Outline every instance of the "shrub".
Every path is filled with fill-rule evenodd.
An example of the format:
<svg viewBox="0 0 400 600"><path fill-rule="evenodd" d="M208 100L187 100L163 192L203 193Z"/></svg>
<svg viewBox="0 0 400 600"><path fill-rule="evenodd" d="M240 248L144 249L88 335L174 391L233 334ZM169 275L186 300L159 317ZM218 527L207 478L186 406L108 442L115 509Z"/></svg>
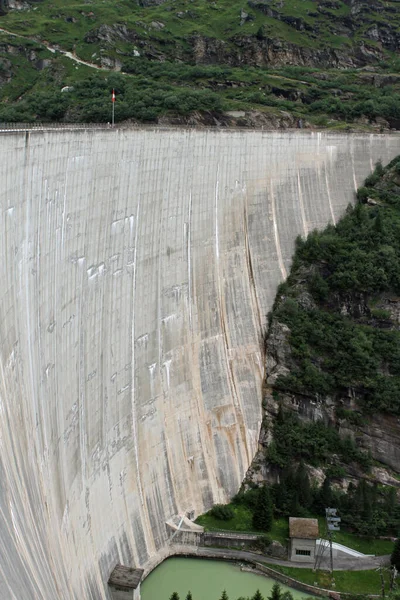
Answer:
<svg viewBox="0 0 400 600"><path fill-rule="evenodd" d="M258 537L257 542L257 547L261 552L265 553L271 545L272 543L272 539L267 535L262 535Z"/></svg>
<svg viewBox="0 0 400 600"><path fill-rule="evenodd" d="M233 518L235 514L234 510L231 506L227 505L217 504L211 509L210 514L217 519L225 521L227 521Z"/></svg>

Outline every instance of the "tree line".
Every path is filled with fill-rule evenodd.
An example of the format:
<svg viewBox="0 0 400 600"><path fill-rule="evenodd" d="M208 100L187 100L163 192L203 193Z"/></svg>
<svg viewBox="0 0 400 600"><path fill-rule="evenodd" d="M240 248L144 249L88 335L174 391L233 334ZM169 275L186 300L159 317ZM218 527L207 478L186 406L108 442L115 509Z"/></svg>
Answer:
<svg viewBox="0 0 400 600"><path fill-rule="evenodd" d="M315 481L311 481L302 454L296 451L297 444L290 445L290 432L296 431L295 424L297 417L282 412L280 417L275 422L273 438L276 445L272 450L273 454L279 451L281 442L285 444L285 461L275 465L278 482L270 486L264 486L239 493L233 499L232 503L245 505L253 514L253 529L265 532L270 531L274 518L294 516L298 517L325 516L325 507L334 506L339 510L343 525L353 532L374 537L381 535L396 535L400 528L400 505L397 499L396 488L370 483L362 478L357 484L350 482L345 492L334 484L345 474L342 466L333 464L327 467L325 480L319 486ZM298 439L299 447L307 447L307 443L302 444L300 435ZM266 459L271 464L271 457L268 449Z"/></svg>
<svg viewBox="0 0 400 600"><path fill-rule="evenodd" d="M235 600L293 600L293 596L290 591L283 591L278 583L274 583L270 595L265 598L258 589L252 597L245 597L241 596ZM229 600L229 597L225 589L220 596L219 600ZM180 600L180 596L177 592L173 592L169 599L170 600ZM195 600L192 595L192 594L189 590L184 600Z"/></svg>

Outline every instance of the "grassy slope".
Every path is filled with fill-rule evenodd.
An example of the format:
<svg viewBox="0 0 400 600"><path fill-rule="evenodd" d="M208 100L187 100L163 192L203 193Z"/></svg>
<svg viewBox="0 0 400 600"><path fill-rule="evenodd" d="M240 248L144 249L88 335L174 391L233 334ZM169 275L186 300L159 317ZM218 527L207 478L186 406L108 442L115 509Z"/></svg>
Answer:
<svg viewBox="0 0 400 600"><path fill-rule="evenodd" d="M0 112L0 120L19 120L23 115L26 120L109 120L108 111L91 110L84 95L78 90L64 98L57 96L53 101L61 106L68 105L65 110L44 110L42 101L34 101L38 90L58 94L62 86L75 84L92 76L97 80L106 81L103 97L98 90L96 99L107 101L111 84L117 88L121 108L117 112L117 121L131 117L141 120L153 120L169 111L188 114L196 110L246 110L253 108L270 115L281 116L281 111L287 111L318 126L342 127L360 116L392 118L400 113L393 99L400 90L400 75L378 86L365 79L363 72L326 70L326 80L320 80L318 69L285 67L272 69L250 67L232 68L224 66L217 75L214 67L204 67L200 76L183 64L190 56L188 38L198 34L224 41L226 47L233 47L238 36L256 40L255 36L262 26L264 36L292 43L307 49L346 48L362 40L372 49L375 43L363 35L369 25L382 19L382 15L371 12L365 13L352 40L340 33L339 19L348 16L349 7L340 1L336 10L325 9L325 14L318 12L314 0L288 0L283 4L275 0L268 3L269 8L279 12L282 18L295 16L313 30L300 31L281 20L273 18L239 0L211 2L207 0L168 0L160 6L141 7L135 0L117 2L95 0L82 2L55 0L43 0L28 11L12 11L0 18L0 27L72 51L85 60L99 63L102 57L117 58L133 76L114 75L111 82L108 71L96 72L58 56L51 55L41 46L37 45L37 54L53 61L47 69L39 72L20 49L29 47L29 42L0 35L0 72L2 59L12 62L12 82L0 88L0 99L4 105ZM103 25L124 25L135 33L136 41L129 43L121 39L88 43L84 41L85 35ZM161 102L159 107L150 92L161 88L164 96L176 89L181 95L199 94L192 102ZM390 52L386 52L384 73L399 72L399 63ZM172 60L172 64L146 61L143 56L151 48L150 55ZM11 43L19 52L11 54L1 47L2 40ZM240 24L240 10L244 8L253 20ZM398 11L391 16L391 22L400 28L400 16ZM159 21L165 26L159 31L151 24ZM143 97L137 94L144 86L147 90ZM367 124L358 123L357 128L368 128ZM395 2L388 2L385 6L394 7ZM134 94L126 88L135 88ZM9 106L18 99L18 105ZM184 62L173 62L178 58Z"/></svg>
<svg viewBox="0 0 400 600"><path fill-rule="evenodd" d="M366 30L373 24L389 20L400 28L400 15L394 0L385 3L385 10L392 12L379 13L372 8L363 11L362 18L357 19L357 28L352 39L343 34L342 19L350 17L350 7L344 2L338 0L336 9L328 8L318 11L318 3L312 0L286 0L284 4L278 0L271 0L266 4L279 18L271 17L258 8L250 7L242 0L220 0L213 2L206 0L168 0L160 5L143 7L133 0L122 0L117 3L110 0L74 1L45 0L35 3L34 11L12 11L0 19L4 28L28 35L35 35L71 50L75 43L82 51L84 47L83 37L86 33L102 24L122 23L136 31L140 36L157 38L164 44L171 42L184 47L187 36L198 34L226 41L236 36L254 35L262 25L265 29L266 35L306 47L316 48L341 47L362 40L372 48L374 42L365 35ZM300 31L282 20L288 17L301 19L306 29ZM250 15L251 19L240 25L240 15L242 8ZM149 28L154 21L160 21L166 26L160 31ZM65 21L72 17L74 21Z"/></svg>
<svg viewBox="0 0 400 600"><path fill-rule="evenodd" d="M219 531L223 530L228 531L233 531L245 533L261 533L256 531L255 531L252 525L252 512L244 506L238 505L239 506L231 505L235 513L235 517L228 521L222 521L207 513L198 517L195 522L202 526L209 531ZM278 519L273 522L271 530L268 534L269 537L284 544L286 544L288 536L288 523L287 519Z"/></svg>
<svg viewBox="0 0 400 600"><path fill-rule="evenodd" d="M207 513L198 517L196 523L202 525L207 531L222 531L220 530L253 533L261 533L254 530L252 526L252 512L244 506L240 505L231 505L235 513L235 517L228 521L222 521ZM366 554L383 555L390 554L393 548L393 543L387 540L371 539L360 537L348 532L343 531L334 533L334 541L342 544ZM288 538L288 520L283 518L275 520L271 529L267 535L272 539L280 542L285 545ZM319 517L320 523L320 531L324 532L324 519Z"/></svg>
<svg viewBox="0 0 400 600"><path fill-rule="evenodd" d="M356 594L380 594L381 590L380 575L376 570L364 571L335 571L334 576L335 585L332 587L332 579L330 574L323 571L313 572L312 569L304 569L292 567L282 567L273 565L273 568L283 573L288 576L310 585L317 585L322 588L327 589L333 589L339 592L344 592ZM385 574L386 585L388 582L388 575Z"/></svg>

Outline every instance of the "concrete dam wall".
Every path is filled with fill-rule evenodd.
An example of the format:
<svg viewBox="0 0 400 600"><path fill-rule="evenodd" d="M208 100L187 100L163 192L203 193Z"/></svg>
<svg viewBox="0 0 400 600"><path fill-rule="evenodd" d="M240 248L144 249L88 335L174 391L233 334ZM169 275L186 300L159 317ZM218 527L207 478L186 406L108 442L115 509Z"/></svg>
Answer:
<svg viewBox="0 0 400 600"><path fill-rule="evenodd" d="M216 502L223 502L236 492L256 450L261 418L261 388L263 376L262 331L279 282L288 274L295 238L338 219L354 196L354 192L379 158L385 163L400 152L399 136L297 132L150 130L83 130L2 132L0 152L0 259L0 600L97 600L110 598L106 582L116 562L143 567L167 545L171 533L165 521L193 510L197 515Z"/></svg>

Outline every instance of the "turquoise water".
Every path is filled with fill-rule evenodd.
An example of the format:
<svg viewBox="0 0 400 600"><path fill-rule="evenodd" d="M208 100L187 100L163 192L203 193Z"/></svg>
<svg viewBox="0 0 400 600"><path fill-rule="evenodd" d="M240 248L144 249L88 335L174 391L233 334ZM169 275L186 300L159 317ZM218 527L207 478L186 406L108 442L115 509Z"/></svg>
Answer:
<svg viewBox="0 0 400 600"><path fill-rule="evenodd" d="M219 600L222 592L225 588L230 600L236 600L239 596L252 597L258 588L265 599L270 593L275 580L251 573L240 571L239 567L228 562L212 560L185 558L170 558L157 567L145 580L141 586L141 600L168 600L174 591L178 592L180 600L184 600L188 591L192 592L193 600ZM302 598L312 598L303 593L281 585L282 591L290 590L295 600Z"/></svg>

